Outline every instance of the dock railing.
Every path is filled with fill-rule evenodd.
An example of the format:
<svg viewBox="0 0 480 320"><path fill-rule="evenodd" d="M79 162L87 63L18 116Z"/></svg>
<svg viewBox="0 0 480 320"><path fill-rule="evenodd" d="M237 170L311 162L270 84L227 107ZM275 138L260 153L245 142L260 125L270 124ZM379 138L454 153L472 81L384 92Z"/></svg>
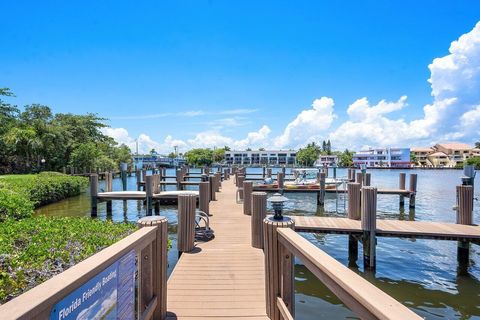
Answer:
<svg viewBox="0 0 480 320"><path fill-rule="evenodd" d="M296 257L354 313L362 319L390 319L394 320L413 319L422 319L418 315L330 256L293 230L293 221L273 222L271 218L267 217L264 222L264 248L265 254L267 315L273 320L284 319L294 319L295 310L294 297L294 257Z"/></svg>
<svg viewBox="0 0 480 320"><path fill-rule="evenodd" d="M114 281L121 281L121 270L127 270L125 265L116 267L120 261L125 262L125 257L129 257L129 266L135 267L135 254L137 258L137 268L138 285L137 300L133 298L129 300L131 311L138 310L139 319L164 319L166 315L167 275L167 249L168 241L167 218L157 216L144 218L139 221L139 230L110 246L8 302L0 306L1 320L18 319L51 319L54 315L56 319L61 319L85 303L85 296L80 295L78 300L69 296L74 294L86 284L100 276L107 270L114 270ZM69 301L81 301L66 305L65 310L56 310L56 306L60 306L64 298ZM84 292L88 299L97 286L92 289ZM135 283L134 279L126 289L135 290ZM135 269L128 269L128 275L133 278L135 274ZM105 282L105 278L98 280L101 288ZM117 290L121 290L120 285L117 283ZM137 301L137 308L133 305ZM59 314L63 311L63 317Z"/></svg>

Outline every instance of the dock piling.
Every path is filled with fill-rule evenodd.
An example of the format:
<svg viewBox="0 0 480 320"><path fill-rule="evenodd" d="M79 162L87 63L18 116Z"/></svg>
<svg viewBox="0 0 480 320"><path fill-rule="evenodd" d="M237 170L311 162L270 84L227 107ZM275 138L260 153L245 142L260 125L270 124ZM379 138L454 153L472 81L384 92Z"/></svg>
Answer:
<svg viewBox="0 0 480 320"><path fill-rule="evenodd" d="M284 187L284 173L282 172L278 172L277 175L277 179L278 187L279 189L283 189Z"/></svg>
<svg viewBox="0 0 480 320"><path fill-rule="evenodd" d="M97 201L98 187L98 175L96 174L91 174L90 177L90 186L91 206L91 217L96 217L97 215L97 207L98 199Z"/></svg>
<svg viewBox="0 0 480 320"><path fill-rule="evenodd" d="M263 221L266 217L267 203L267 193L263 192L253 192L251 202L251 215L252 213L251 222L251 239L252 247L260 249L263 249Z"/></svg>
<svg viewBox="0 0 480 320"><path fill-rule="evenodd" d="M210 188L208 180L207 182L200 182L199 185L199 210L204 212L209 215L209 210L210 192Z"/></svg>
<svg viewBox="0 0 480 320"><path fill-rule="evenodd" d="M239 175L238 174L237 179L238 197L240 201L242 201L244 200L243 183L245 180L245 176L243 175Z"/></svg>
<svg viewBox="0 0 480 320"><path fill-rule="evenodd" d="M215 174L216 182L216 187L215 185L216 192L220 192L221 187L221 183L222 179L221 178L221 174L220 172L216 172Z"/></svg>
<svg viewBox="0 0 480 320"><path fill-rule="evenodd" d="M324 205L325 191L326 173L324 172L319 172L318 174L319 186L319 190L317 194L317 205L321 205L322 206Z"/></svg>
<svg viewBox="0 0 480 320"><path fill-rule="evenodd" d="M177 238L177 245L179 253L192 251L194 247L195 235L195 221L196 199L195 195L186 194L184 195L178 195L178 215Z"/></svg>
<svg viewBox="0 0 480 320"><path fill-rule="evenodd" d="M406 188L406 174L404 173L400 173L399 176L399 189L401 190L405 190ZM404 201L405 203L404 197L405 196L401 195L399 197L399 204L402 208L404 205Z"/></svg>
<svg viewBox="0 0 480 320"><path fill-rule="evenodd" d="M365 178L364 182L364 186L371 186L371 173L365 173L364 179Z"/></svg>
<svg viewBox="0 0 480 320"><path fill-rule="evenodd" d="M286 306L289 308L291 314L294 314L293 310L294 306L294 271L293 256L278 240L277 228L294 228L294 220L288 217L284 217L283 220L274 220L272 216L267 216L263 222L265 267L266 310L268 317L273 320L278 320L282 319L277 304L277 297L282 297Z"/></svg>
<svg viewBox="0 0 480 320"><path fill-rule="evenodd" d="M272 178L272 168L268 167L270 168L267 168L267 175L266 173L267 177L268 178Z"/></svg>
<svg viewBox="0 0 480 320"><path fill-rule="evenodd" d="M251 201L251 197L253 189L253 182L251 181L244 181L243 184L243 195L244 199L243 204L243 213L246 215L251 215L251 205L252 205Z"/></svg>
<svg viewBox="0 0 480 320"><path fill-rule="evenodd" d="M366 269L375 270L376 264L376 217L377 195L377 189L373 187L362 187L361 214L361 225L363 232L362 240L363 244L363 252L364 268Z"/></svg>
<svg viewBox="0 0 480 320"><path fill-rule="evenodd" d="M145 184L146 200L146 215L151 217L152 213L153 191L153 176L149 175L151 176L146 176Z"/></svg>
<svg viewBox="0 0 480 320"><path fill-rule="evenodd" d="M347 186L347 191L348 203L347 214L349 219L358 220L362 219L361 218L361 188L359 183L348 183Z"/></svg>
<svg viewBox="0 0 480 320"><path fill-rule="evenodd" d="M157 235L155 240L152 244L151 251L151 276L152 274L151 291L150 296L146 295L144 291L139 296L139 305L143 307L148 305L149 301L154 297L156 297L158 302L153 313L153 318L158 319L165 319L167 310L167 275L168 261L167 257L168 243L168 231L167 218L159 216L141 218L137 223L139 228L157 226ZM146 247L141 253L141 257L143 257L145 261L149 260L148 254L150 250ZM147 283L142 283L143 278L140 278L140 288L148 287ZM144 266L149 264L140 263Z"/></svg>
<svg viewBox="0 0 480 320"><path fill-rule="evenodd" d="M356 175L355 182L360 184L361 188L363 185L363 180L364 176L362 172L357 172Z"/></svg>
<svg viewBox="0 0 480 320"><path fill-rule="evenodd" d="M216 201L216 193L214 183L215 185L215 179L214 175L209 175L208 177L210 193L210 201Z"/></svg>
<svg viewBox="0 0 480 320"><path fill-rule="evenodd" d="M417 183L417 174L410 174L410 178L409 181L410 185L409 189L410 193L409 202L409 207L411 208L415 208L416 202Z"/></svg>
<svg viewBox="0 0 480 320"><path fill-rule="evenodd" d="M457 218L456 220L457 224L468 225L473 225L473 199L474 197L473 186L469 185L461 185L456 187L457 199ZM470 241L458 241L457 248L457 259L461 273L465 273L468 268L469 261Z"/></svg>
<svg viewBox="0 0 480 320"><path fill-rule="evenodd" d="M111 192L113 189L113 176L111 172L107 172L105 175L105 180L106 192ZM106 203L106 210L107 216L111 216L112 214L112 200L107 200Z"/></svg>

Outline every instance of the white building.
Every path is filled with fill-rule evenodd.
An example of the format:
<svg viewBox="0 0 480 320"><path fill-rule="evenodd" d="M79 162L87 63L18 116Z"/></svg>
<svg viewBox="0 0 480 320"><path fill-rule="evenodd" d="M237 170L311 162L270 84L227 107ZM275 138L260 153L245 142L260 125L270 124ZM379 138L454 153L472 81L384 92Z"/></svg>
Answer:
<svg viewBox="0 0 480 320"><path fill-rule="evenodd" d="M410 167L410 148L385 148L383 149L373 149L356 152L353 156L353 162L355 167L360 167L360 165L365 164L369 167L379 167L402 168L406 168Z"/></svg>
<svg viewBox="0 0 480 320"><path fill-rule="evenodd" d="M252 151L242 150L234 150L230 151L225 151L225 164L250 165L294 165L296 161L296 150L256 150Z"/></svg>
<svg viewBox="0 0 480 320"><path fill-rule="evenodd" d="M336 155L320 155L315 163L315 165L320 167L337 165L338 163L338 156Z"/></svg>

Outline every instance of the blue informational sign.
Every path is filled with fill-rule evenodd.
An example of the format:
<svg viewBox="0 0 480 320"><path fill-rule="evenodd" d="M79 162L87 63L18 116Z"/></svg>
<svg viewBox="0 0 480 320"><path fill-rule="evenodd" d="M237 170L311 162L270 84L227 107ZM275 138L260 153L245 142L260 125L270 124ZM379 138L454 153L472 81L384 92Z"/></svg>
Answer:
<svg viewBox="0 0 480 320"><path fill-rule="evenodd" d="M91 319L114 319L131 320L135 319L135 273L136 269L135 260L136 255L134 249L118 260L70 294L56 304L53 308L50 315L50 320Z"/></svg>

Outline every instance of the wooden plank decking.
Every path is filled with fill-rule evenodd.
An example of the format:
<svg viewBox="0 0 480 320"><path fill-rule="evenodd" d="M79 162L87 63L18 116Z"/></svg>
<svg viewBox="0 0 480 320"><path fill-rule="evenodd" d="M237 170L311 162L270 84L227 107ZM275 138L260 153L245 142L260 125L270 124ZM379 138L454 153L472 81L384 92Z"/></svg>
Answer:
<svg viewBox="0 0 480 320"><path fill-rule="evenodd" d="M377 224L376 235L381 236L419 238L449 240L470 240L476 242L480 242L480 226L474 226L449 223L421 221L413 221L385 220L377 219L376 224ZM329 233L358 234L362 234L361 221L344 218L295 216L295 230L299 231L310 232Z"/></svg>
<svg viewBox="0 0 480 320"><path fill-rule="evenodd" d="M204 319L238 319L261 320L269 319L266 315L264 268L264 256L262 250L253 248L251 244L251 226L250 217L243 214L242 205L235 202L235 190L232 179L223 182L222 190L217 195L217 201L210 202L210 224L215 233L215 238L209 242L197 244L196 249L191 253L183 253L168 281L168 288L167 319L199 320Z"/></svg>

